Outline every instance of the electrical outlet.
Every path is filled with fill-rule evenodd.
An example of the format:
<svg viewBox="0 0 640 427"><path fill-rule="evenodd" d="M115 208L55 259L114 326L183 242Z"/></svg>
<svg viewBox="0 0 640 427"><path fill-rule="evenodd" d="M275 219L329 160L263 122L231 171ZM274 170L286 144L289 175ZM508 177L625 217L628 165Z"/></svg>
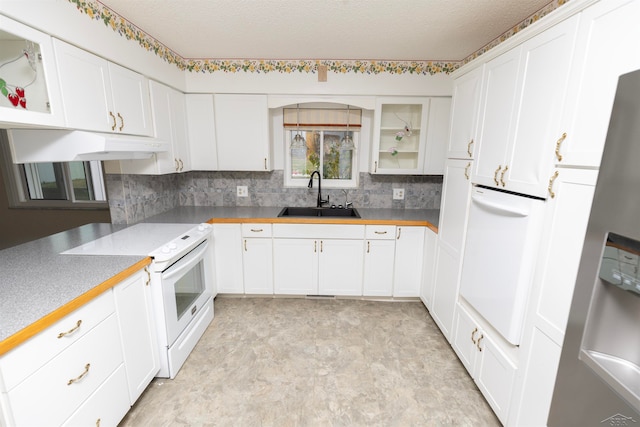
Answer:
<svg viewBox="0 0 640 427"><path fill-rule="evenodd" d="M403 200L404 198L404 189L402 188L394 188L393 191L393 200Z"/></svg>
<svg viewBox="0 0 640 427"><path fill-rule="evenodd" d="M237 197L248 197L248 186L237 186Z"/></svg>

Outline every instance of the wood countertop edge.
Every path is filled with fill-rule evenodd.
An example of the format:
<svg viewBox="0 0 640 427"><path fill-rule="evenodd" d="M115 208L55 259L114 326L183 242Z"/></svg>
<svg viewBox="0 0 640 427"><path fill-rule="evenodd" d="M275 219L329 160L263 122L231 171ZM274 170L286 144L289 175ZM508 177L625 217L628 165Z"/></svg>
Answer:
<svg viewBox="0 0 640 427"><path fill-rule="evenodd" d="M150 264L151 258L147 257L143 259L84 293L38 320L5 339L0 342L0 356L8 352L50 326L67 315L98 296L107 290L111 289L122 281Z"/></svg>
<svg viewBox="0 0 640 427"><path fill-rule="evenodd" d="M212 218L206 222L210 224L219 223L271 223L294 224L327 224L366 225L385 225L408 226L423 226L429 228L437 234L438 227L426 220L392 220L374 219L355 219L299 218L230 218Z"/></svg>

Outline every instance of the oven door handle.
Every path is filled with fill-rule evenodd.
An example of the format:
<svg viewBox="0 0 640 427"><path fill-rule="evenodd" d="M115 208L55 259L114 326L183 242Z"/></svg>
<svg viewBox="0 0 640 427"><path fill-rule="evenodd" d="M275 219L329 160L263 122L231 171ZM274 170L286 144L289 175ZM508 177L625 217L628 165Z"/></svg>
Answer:
<svg viewBox="0 0 640 427"><path fill-rule="evenodd" d="M162 279L167 280L174 276L182 273L182 272L191 268L199 262L199 260L208 247L209 242L206 240L177 262L171 266L166 270L162 272Z"/></svg>

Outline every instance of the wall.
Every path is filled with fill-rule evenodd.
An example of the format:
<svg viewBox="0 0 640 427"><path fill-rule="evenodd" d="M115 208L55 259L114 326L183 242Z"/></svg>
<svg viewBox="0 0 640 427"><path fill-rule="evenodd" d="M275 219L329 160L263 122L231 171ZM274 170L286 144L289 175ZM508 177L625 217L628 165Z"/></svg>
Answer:
<svg viewBox="0 0 640 427"><path fill-rule="evenodd" d="M277 170L270 172L205 172L195 171L186 173L157 176L107 174L106 182L112 222L118 224L132 224L179 206L316 206L317 188L283 188L283 170ZM439 208L442 185L442 176L385 176L360 173L359 188L349 190L347 195L356 208L389 208L424 209ZM344 203L345 197L341 190L333 189L325 189L322 196L330 195L331 203L340 204ZM392 188L405 188L405 200L392 200ZM236 185L247 185L249 189L249 197L236 197Z"/></svg>
<svg viewBox="0 0 640 427"><path fill-rule="evenodd" d="M0 250L86 224L99 222L110 223L111 219L109 209L93 210L49 209L10 209L5 183L4 174L8 172L4 170L4 161L0 160ZM0 156L2 156L2 150L0 150Z"/></svg>

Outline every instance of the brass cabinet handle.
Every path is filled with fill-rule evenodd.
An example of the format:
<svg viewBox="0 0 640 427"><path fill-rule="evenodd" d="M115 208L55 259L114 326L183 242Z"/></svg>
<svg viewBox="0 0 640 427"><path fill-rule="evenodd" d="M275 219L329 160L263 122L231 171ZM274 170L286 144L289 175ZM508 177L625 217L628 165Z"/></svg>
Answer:
<svg viewBox="0 0 640 427"><path fill-rule="evenodd" d="M84 368L84 372L77 377L75 378L70 379L67 384L68 385L70 385L81 380L83 378L88 374L90 367L90 363L87 363Z"/></svg>
<svg viewBox="0 0 640 427"><path fill-rule="evenodd" d="M244 250L246 253L247 249L247 241L248 240L244 239Z"/></svg>
<svg viewBox="0 0 640 427"><path fill-rule="evenodd" d="M57 337L59 339L61 338L72 334L79 329L82 323L82 320L78 320L75 326L69 330L68 331L59 333Z"/></svg>
<svg viewBox="0 0 640 427"><path fill-rule="evenodd" d="M478 328L477 327L475 328L474 329L471 334L471 339L474 344L476 344L475 334L478 332Z"/></svg>
<svg viewBox="0 0 640 427"><path fill-rule="evenodd" d="M177 158L174 158L175 168L176 171L179 171L179 164Z"/></svg>
<svg viewBox="0 0 640 427"><path fill-rule="evenodd" d="M367 253L370 253L370 241L367 241Z"/></svg>
<svg viewBox="0 0 640 427"><path fill-rule="evenodd" d="M124 126L124 121L122 116L118 111L117 115L120 120L121 124L119 128L119 131L122 131Z"/></svg>
<svg viewBox="0 0 640 427"><path fill-rule="evenodd" d="M467 180L469 180L470 177L468 171L471 165L470 161L466 166L464 170L464 175Z"/></svg>
<svg viewBox="0 0 640 427"><path fill-rule="evenodd" d="M111 129L113 131L114 131L116 127L116 118L112 112L110 111L109 110L109 115L110 115L113 121L113 123Z"/></svg>
<svg viewBox="0 0 640 427"><path fill-rule="evenodd" d="M150 272L147 266L146 268L145 266L144 270L147 274L147 276L148 276L146 281L145 286L148 286L150 284L151 278Z"/></svg>
<svg viewBox="0 0 640 427"><path fill-rule="evenodd" d="M556 143L555 154L558 161L562 161L563 157L561 153L560 155L560 149L561 145L565 139L566 139L567 135L566 133L563 133L561 137L558 139Z"/></svg>
<svg viewBox="0 0 640 427"><path fill-rule="evenodd" d="M374 172L377 172L377 163L379 162L375 161L374 162Z"/></svg>
<svg viewBox="0 0 640 427"><path fill-rule="evenodd" d="M183 169L183 161L180 159L178 159L179 165L180 165L179 167L179 171L182 171Z"/></svg>
<svg viewBox="0 0 640 427"><path fill-rule="evenodd" d="M264 158L264 169L266 170L268 169L267 164L267 158Z"/></svg>
<svg viewBox="0 0 640 427"><path fill-rule="evenodd" d="M387 231L374 231L375 235L376 234L382 235L387 234Z"/></svg>
<svg viewBox="0 0 640 427"><path fill-rule="evenodd" d="M101 421L101 420L99 417L96 421L96 427L100 427Z"/></svg>
<svg viewBox="0 0 640 427"><path fill-rule="evenodd" d="M481 341L484 337L484 336L485 335L481 334L477 341L476 345L478 350L478 351L482 352L483 351L481 345L480 347Z"/></svg>
<svg viewBox="0 0 640 427"><path fill-rule="evenodd" d="M401 227L398 227L397 241L398 240L399 240L401 236Z"/></svg>
<svg viewBox="0 0 640 427"><path fill-rule="evenodd" d="M500 181L503 187L505 187L506 184L504 180L504 176L508 169L508 167L506 164L501 174Z"/></svg>
<svg viewBox="0 0 640 427"><path fill-rule="evenodd" d="M314 241L314 253L318 252L317 251L317 241Z"/></svg>
<svg viewBox="0 0 640 427"><path fill-rule="evenodd" d="M497 176L502 167L500 164L499 166L494 173L494 181L497 186L501 185L500 184L498 180Z"/></svg>
<svg viewBox="0 0 640 427"><path fill-rule="evenodd" d="M250 229L251 232L263 232L263 229Z"/></svg>
<svg viewBox="0 0 640 427"><path fill-rule="evenodd" d="M556 195L552 188L553 188L554 181L556 180L559 175L559 171L555 171L555 172L552 176L549 181L548 187L548 191L551 198L555 198L555 194Z"/></svg>
<svg viewBox="0 0 640 427"><path fill-rule="evenodd" d="M467 152L469 156L469 157L473 157L473 154L471 150L471 146L474 144L474 141L475 140L471 139L468 144L467 148Z"/></svg>
<svg viewBox="0 0 640 427"><path fill-rule="evenodd" d="M323 253L323 241L320 241L320 252Z"/></svg>

